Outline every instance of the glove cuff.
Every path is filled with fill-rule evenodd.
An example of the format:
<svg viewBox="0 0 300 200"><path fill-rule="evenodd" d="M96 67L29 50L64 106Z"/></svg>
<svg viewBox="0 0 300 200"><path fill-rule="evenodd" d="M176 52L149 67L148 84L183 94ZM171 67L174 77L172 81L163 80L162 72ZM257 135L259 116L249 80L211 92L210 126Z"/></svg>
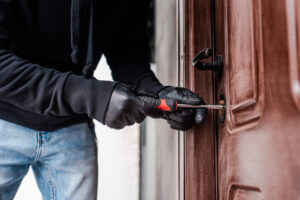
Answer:
<svg viewBox="0 0 300 200"><path fill-rule="evenodd" d="M115 82L107 81L99 81L93 78L88 79L82 76L77 75L73 74L70 74L65 85L64 92L64 97L66 101L70 107L73 112L77 114L87 114L91 118L96 118L99 122L104 123L104 119L108 104L110 100L112 92L116 84Z"/></svg>

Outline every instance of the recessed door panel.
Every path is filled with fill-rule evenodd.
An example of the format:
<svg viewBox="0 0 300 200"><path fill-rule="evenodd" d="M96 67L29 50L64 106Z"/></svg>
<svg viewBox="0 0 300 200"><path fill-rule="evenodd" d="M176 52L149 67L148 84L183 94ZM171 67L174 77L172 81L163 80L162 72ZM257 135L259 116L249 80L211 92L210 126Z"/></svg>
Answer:
<svg viewBox="0 0 300 200"><path fill-rule="evenodd" d="M300 111L300 55L299 57L300 51L300 2L296 0L288 0L287 2L286 0L287 12L287 21L289 38L289 59L290 81L290 85L291 90L294 100L297 105L297 106Z"/></svg>
<svg viewBox="0 0 300 200"><path fill-rule="evenodd" d="M228 199L231 200L263 200L263 197L259 188L249 186L245 185L233 184L230 187L229 191L229 195Z"/></svg>
<svg viewBox="0 0 300 200"><path fill-rule="evenodd" d="M247 200L266 199L278 200L285 199L299 199L300 161L299 157L300 147L300 137L299 133L300 127L300 70L299 66L300 62L300 23L300 2L296 0L286 0L282 1L272 0L253 0L249 1L229 0L216 0L216 55L224 55L224 74L217 79L216 98L223 94L226 100L227 115L224 124L218 122L217 140L217 165L218 170L217 199L230 200L243 199Z"/></svg>
<svg viewBox="0 0 300 200"><path fill-rule="evenodd" d="M227 0L227 16L224 18L227 19L225 41L227 41L228 46L227 55L228 62L226 64L225 68L227 75L227 83L225 86L228 94L227 103L228 107L227 112L228 123L227 123L229 131L232 133L242 129L248 128L256 124L262 115L263 109L263 92L264 88L263 83L263 65L261 23L261 17L260 0L247 1L233 0Z"/></svg>

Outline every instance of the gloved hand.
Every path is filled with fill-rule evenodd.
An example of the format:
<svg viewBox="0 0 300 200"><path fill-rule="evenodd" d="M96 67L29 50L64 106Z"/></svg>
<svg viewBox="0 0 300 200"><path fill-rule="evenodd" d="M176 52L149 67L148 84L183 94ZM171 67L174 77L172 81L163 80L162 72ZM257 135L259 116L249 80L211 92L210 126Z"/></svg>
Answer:
<svg viewBox="0 0 300 200"><path fill-rule="evenodd" d="M112 93L111 97L105 117L104 123L111 128L120 129L126 126L132 125L135 123L140 123L144 120L147 115L153 118L158 118L163 115L162 111L156 108L159 104L158 103L158 95L146 89L136 87L118 83L115 87Z"/></svg>
<svg viewBox="0 0 300 200"><path fill-rule="evenodd" d="M203 121L207 113L207 109L194 109L180 108L175 112L171 113L168 112L164 112L163 116L167 120L171 127L172 128L176 130L186 130L192 127L195 123L199 124ZM158 93L159 98L164 99L172 99L177 100L178 103L196 105L205 104L201 97L200 97L194 93L187 89L178 87L173 87L169 86L171 87L166 87L159 92Z"/></svg>
<svg viewBox="0 0 300 200"><path fill-rule="evenodd" d="M154 93L149 90L132 86L121 84L117 84L113 92L107 109L104 123L112 128L120 129L126 126L132 125L135 123L141 123L147 115L153 118L162 118L166 119L173 129L180 130L186 130L192 127L194 123L201 123L207 113L207 109L179 109L174 113L160 111L157 107L160 103L159 99L172 99L177 100L178 103L182 103L196 105L204 104L204 101L198 96L189 90L184 88L166 87L157 94Z"/></svg>

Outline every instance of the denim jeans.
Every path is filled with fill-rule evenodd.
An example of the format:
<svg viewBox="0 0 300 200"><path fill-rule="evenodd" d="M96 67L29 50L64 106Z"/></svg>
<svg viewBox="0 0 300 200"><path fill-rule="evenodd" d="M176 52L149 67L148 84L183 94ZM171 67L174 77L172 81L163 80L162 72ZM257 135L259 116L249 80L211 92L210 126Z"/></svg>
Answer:
<svg viewBox="0 0 300 200"><path fill-rule="evenodd" d="M82 200L93 200L97 199L97 179L98 175L97 160L97 143L93 125L87 122L71 126L52 132L42 132L23 127L0 119L0 200L9 200L13 199L23 178L31 165L39 188L44 199L55 200L71 200L75 199Z"/></svg>

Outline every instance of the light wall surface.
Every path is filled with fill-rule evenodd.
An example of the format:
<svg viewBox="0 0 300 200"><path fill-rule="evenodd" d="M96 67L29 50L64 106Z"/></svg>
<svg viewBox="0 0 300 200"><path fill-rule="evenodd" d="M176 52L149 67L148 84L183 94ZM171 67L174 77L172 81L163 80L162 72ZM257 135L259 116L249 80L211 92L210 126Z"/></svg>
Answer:
<svg viewBox="0 0 300 200"><path fill-rule="evenodd" d="M166 120L148 119L143 130L141 142L142 144L141 187L141 200L179 200L179 165L178 167L179 159L179 136L178 131L172 130ZM177 4L177 0L155 0L155 69L156 75L163 85L167 85L178 86L179 78L178 70L177 23L177 18L176 14Z"/></svg>

